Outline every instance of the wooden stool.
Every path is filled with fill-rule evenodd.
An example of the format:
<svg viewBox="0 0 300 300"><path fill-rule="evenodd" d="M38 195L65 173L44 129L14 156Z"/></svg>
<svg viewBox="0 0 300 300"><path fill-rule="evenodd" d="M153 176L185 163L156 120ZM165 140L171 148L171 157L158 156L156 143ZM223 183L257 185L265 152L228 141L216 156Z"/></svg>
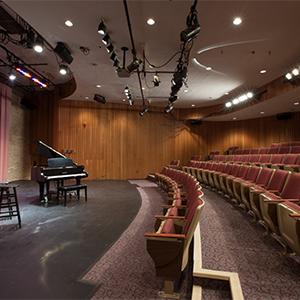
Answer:
<svg viewBox="0 0 300 300"><path fill-rule="evenodd" d="M81 185L73 185L65 186L61 186L57 188L57 198L59 202L59 197L60 193L62 193L64 197L64 206L66 206L67 196L68 193L74 191L78 192L77 193L77 200L81 199L80 198L80 190L82 190L83 189L85 193L85 202L87 202L87 185L83 184L79 184Z"/></svg>
<svg viewBox="0 0 300 300"><path fill-rule="evenodd" d="M16 190L17 185L8 183L0 183L0 219L7 219L7 218L11 219L16 216L18 219L18 223L20 229L21 227L21 221L18 202Z"/></svg>

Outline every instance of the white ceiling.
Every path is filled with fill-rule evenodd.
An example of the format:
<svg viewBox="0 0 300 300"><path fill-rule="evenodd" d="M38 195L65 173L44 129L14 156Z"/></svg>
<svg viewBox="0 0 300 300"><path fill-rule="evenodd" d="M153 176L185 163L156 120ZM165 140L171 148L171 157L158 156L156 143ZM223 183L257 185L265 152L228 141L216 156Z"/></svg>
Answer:
<svg viewBox="0 0 300 300"><path fill-rule="evenodd" d="M191 56L188 82L189 88L187 93L180 92L176 107L205 106L225 101L242 92L262 85L282 75L300 61L300 20L299 16L300 1L199 1L198 8L201 30L194 44ZM97 28L101 18L104 19L120 58L122 45L130 47L128 30L122 1L4 1L36 29L54 46L59 41L66 42L72 50L74 61L71 66L77 83L77 90L70 98L76 100L84 100L87 96L91 99L96 92L106 96L108 101L121 103L124 96L123 92L126 85L131 87L135 97L140 98L137 75L133 74L130 79L122 79L117 76L107 53L97 32ZM151 63L158 65L165 61L180 48L179 34L185 27L185 20L192 1L160 1L128 1L135 42L140 57L144 48ZM152 105L166 105L170 90L171 73L159 76L162 82L158 88L152 88L152 76L147 76L148 89L144 79L145 95ZM64 79L57 78L55 61L52 57L45 72L50 72L57 82ZM237 27L232 24L233 16L240 16L243 20L242 26ZM79 51L80 45L90 48L90 54L86 56ZM153 26L146 25L147 17L153 17L157 23ZM63 24L66 19L71 19L75 26L68 28ZM30 50L22 50L24 52L29 51L32 62L40 59ZM212 67L213 71L208 71L194 62L193 57L202 65ZM161 70L174 70L176 61ZM262 69L266 69L267 73L262 75L258 72ZM222 97L226 92L232 92L229 96ZM98 83L102 88L95 88Z"/></svg>

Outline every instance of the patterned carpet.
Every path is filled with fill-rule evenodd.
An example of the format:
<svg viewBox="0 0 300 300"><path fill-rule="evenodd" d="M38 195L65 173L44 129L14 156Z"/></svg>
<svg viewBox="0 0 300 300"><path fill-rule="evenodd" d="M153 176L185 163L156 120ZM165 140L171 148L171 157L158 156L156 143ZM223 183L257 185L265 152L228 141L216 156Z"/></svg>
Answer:
<svg viewBox="0 0 300 300"><path fill-rule="evenodd" d="M203 262L203 267L210 269L238 272L240 279L245 299L278 300L293 300L300 299L300 266L294 259L281 255L282 248L279 245L272 237L263 235L264 231L262 227L251 221L251 217L225 200L224 198L208 190L204 190L206 204L204 208L200 223L201 229L201 234ZM224 291L224 285L220 284L214 286L211 282L205 282L208 287L203 289L203 299L227 299L226 286Z"/></svg>

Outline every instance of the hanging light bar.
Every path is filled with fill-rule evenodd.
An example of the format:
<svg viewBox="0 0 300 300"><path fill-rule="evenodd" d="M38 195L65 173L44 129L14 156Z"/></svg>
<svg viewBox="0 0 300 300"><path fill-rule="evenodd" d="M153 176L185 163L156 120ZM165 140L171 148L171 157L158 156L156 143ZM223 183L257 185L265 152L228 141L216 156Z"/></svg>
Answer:
<svg viewBox="0 0 300 300"><path fill-rule="evenodd" d="M47 86L47 84L34 77L28 72L24 70L19 67L16 67L16 71L17 71L25 77L30 79L34 82L41 86L41 87L46 88Z"/></svg>

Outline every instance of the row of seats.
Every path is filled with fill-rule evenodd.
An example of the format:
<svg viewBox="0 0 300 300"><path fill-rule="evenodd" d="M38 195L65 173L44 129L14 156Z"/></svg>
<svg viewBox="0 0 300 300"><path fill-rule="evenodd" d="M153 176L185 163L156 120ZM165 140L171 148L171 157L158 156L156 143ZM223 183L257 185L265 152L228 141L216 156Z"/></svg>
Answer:
<svg viewBox="0 0 300 300"><path fill-rule="evenodd" d="M293 171L300 171L300 154L260 154L262 155L256 154L251 154L247 155L218 155L214 156L213 161L216 162L230 162L248 164L252 164L260 166L264 166L268 167L285 169ZM198 164L202 162L196 161L190 161L189 165L192 166Z"/></svg>
<svg viewBox="0 0 300 300"><path fill-rule="evenodd" d="M262 167L231 163L210 163L208 164L204 162L196 167L183 167L183 170L194 176L204 185L224 194L252 215L279 239L281 240L295 252L300 256L300 173L279 169L274 169Z"/></svg>
<svg viewBox="0 0 300 300"><path fill-rule="evenodd" d="M238 154L242 155L249 154L279 154L296 153L300 153L300 144L296 144L298 145L283 145L267 147L260 148L244 149L235 149L232 154Z"/></svg>
<svg viewBox="0 0 300 300"><path fill-rule="evenodd" d="M162 214L155 216L155 227L153 232L147 233L145 235L147 243L147 251L153 260L155 267L157 276L162 278L166 281L174 282L180 279L181 274L187 265L188 261L189 246L191 242L197 225L199 221L201 211L204 205L204 201L201 198L203 195L199 182L192 176L182 171L167 167L165 167L161 173L155 173L155 180L158 185L166 194L166 203L162 205Z"/></svg>

